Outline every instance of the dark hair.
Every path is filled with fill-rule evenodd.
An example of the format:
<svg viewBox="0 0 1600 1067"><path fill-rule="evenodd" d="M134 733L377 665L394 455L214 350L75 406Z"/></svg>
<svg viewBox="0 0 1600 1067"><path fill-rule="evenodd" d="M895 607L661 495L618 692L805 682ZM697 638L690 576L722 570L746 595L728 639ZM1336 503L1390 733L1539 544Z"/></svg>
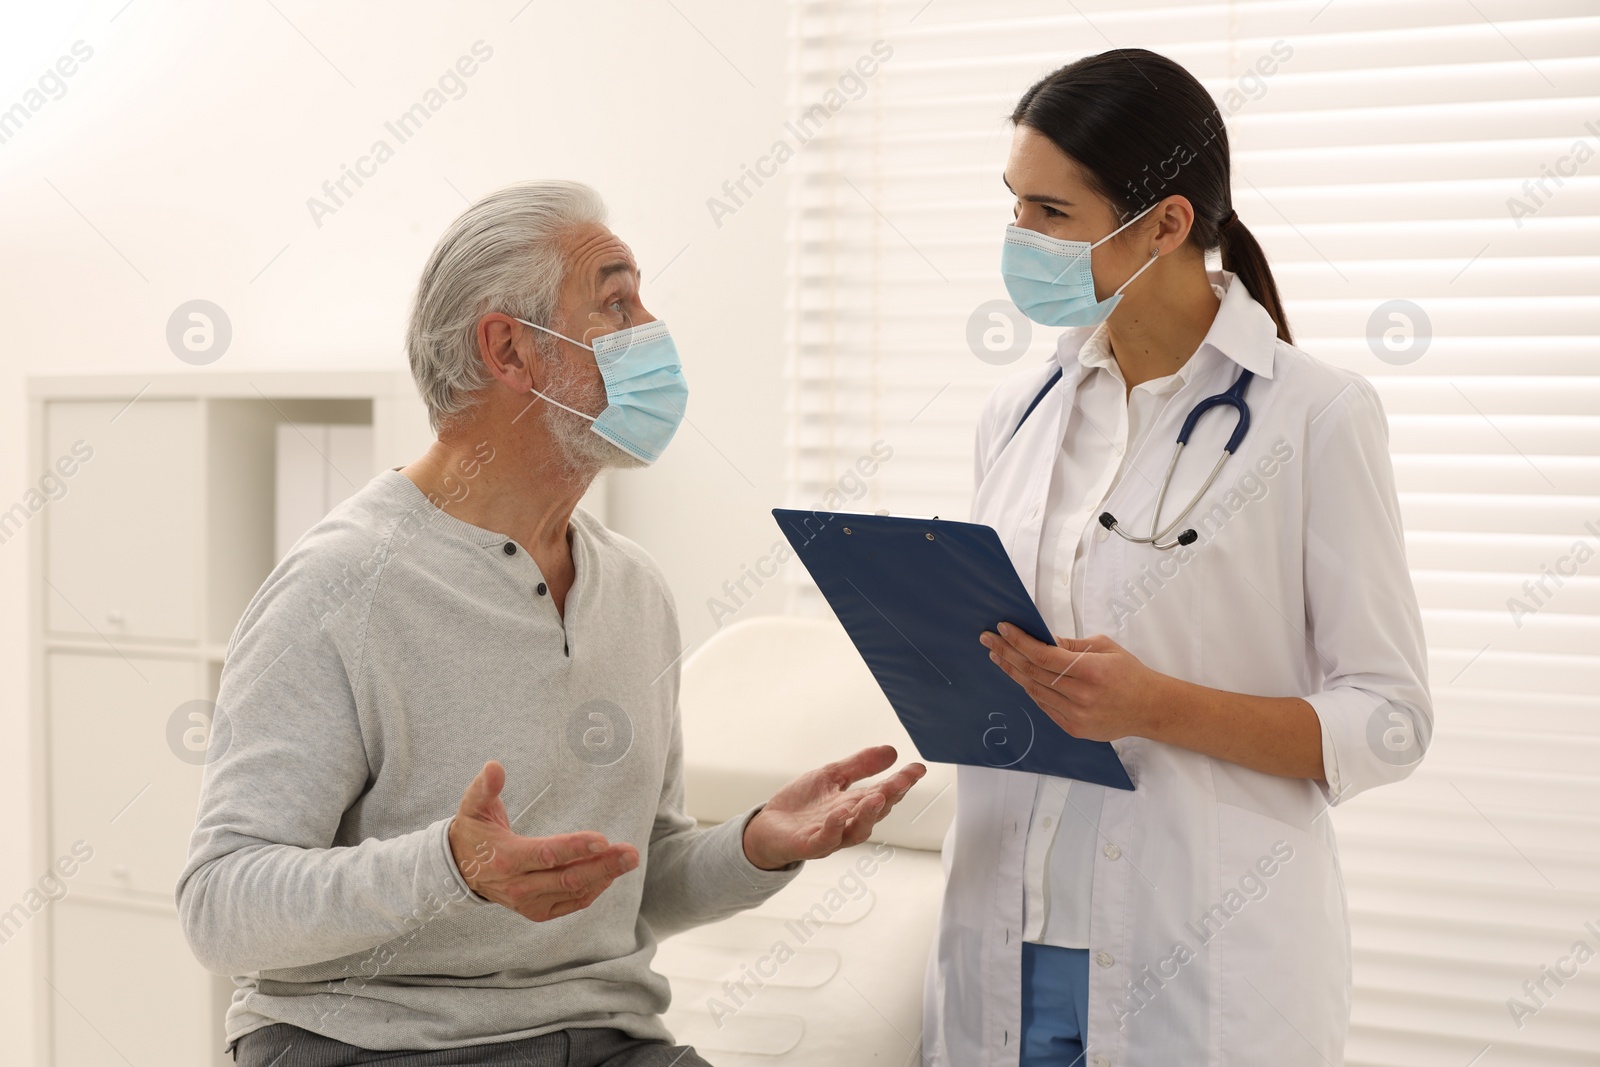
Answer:
<svg viewBox="0 0 1600 1067"><path fill-rule="evenodd" d="M1141 48L1122 48L1084 57L1049 74L1026 90L1011 116L1013 122L1039 131L1085 170L1092 187L1117 207L1122 222L1167 196L1182 195L1190 201L1196 213L1188 240L1204 250L1220 248L1222 268L1236 274L1252 296L1272 315L1280 339L1292 344L1292 336L1265 252L1232 210L1229 144L1222 117L1209 93L1184 67L1164 56Z"/></svg>

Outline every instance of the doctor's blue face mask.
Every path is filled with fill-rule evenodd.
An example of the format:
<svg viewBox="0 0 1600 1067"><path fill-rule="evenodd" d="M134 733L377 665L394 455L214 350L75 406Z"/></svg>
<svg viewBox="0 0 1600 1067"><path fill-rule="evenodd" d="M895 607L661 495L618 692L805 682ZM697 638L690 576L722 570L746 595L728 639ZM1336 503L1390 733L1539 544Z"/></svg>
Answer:
<svg viewBox="0 0 1600 1067"><path fill-rule="evenodd" d="M1120 301L1123 290L1158 258L1156 253L1104 301L1096 301L1091 264L1091 250L1115 236L1154 208L1154 203L1096 243L1058 239L1014 224L1007 225L1001 257L1001 271L1012 302L1031 320L1044 325L1070 327L1095 325L1105 320Z"/></svg>
<svg viewBox="0 0 1600 1067"><path fill-rule="evenodd" d="M597 416L578 411L532 388L529 392L591 422L593 431L646 464L656 461L676 432L684 415L688 392L676 348L665 323L659 320L600 335L591 346L519 317L515 320L593 352L605 385L607 405Z"/></svg>

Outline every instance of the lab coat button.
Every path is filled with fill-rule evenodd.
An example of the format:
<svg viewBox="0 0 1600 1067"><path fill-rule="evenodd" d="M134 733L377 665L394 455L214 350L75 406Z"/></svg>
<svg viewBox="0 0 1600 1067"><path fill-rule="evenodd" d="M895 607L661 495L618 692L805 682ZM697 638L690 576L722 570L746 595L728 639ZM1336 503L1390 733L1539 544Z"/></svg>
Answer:
<svg viewBox="0 0 1600 1067"><path fill-rule="evenodd" d="M514 542L508 541L503 545L503 550L506 555L510 556L516 554L516 546Z"/></svg>
<svg viewBox="0 0 1600 1067"><path fill-rule="evenodd" d="M1121 854L1120 848L1114 844L1106 844L1103 849L1104 855L1111 860L1115 860L1119 858Z"/></svg>
<svg viewBox="0 0 1600 1067"><path fill-rule="evenodd" d="M1102 967L1111 967L1114 963L1114 958L1111 954L1104 951L1101 951L1096 954L1095 959L1098 965Z"/></svg>
<svg viewBox="0 0 1600 1067"><path fill-rule="evenodd" d="M1042 819L1042 824L1045 829L1049 829L1052 824L1052 819L1047 816Z"/></svg>
<svg viewBox="0 0 1600 1067"><path fill-rule="evenodd" d="M547 585L543 582L539 582L536 587L536 591L537 595L542 596L546 595L547 591Z"/></svg>

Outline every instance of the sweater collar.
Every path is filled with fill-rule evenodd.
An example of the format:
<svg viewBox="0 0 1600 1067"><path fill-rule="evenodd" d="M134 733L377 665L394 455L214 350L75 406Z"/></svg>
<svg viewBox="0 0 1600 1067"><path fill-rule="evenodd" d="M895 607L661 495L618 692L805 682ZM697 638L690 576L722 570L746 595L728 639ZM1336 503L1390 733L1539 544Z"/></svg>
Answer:
<svg viewBox="0 0 1600 1067"><path fill-rule="evenodd" d="M455 517L437 507L423 490L397 468L390 468L379 473L376 478L399 498L401 503L434 529L480 547L500 547L512 539L508 534L484 528ZM568 525L571 532L570 539L575 551L582 536L588 533L586 524L591 517L579 507L574 509Z"/></svg>

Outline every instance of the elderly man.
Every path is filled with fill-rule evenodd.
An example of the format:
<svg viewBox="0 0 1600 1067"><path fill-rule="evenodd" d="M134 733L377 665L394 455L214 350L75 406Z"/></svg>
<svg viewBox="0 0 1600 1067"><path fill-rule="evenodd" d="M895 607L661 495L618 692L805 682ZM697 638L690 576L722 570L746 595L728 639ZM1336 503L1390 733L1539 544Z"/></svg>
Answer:
<svg viewBox="0 0 1600 1067"><path fill-rule="evenodd" d="M740 816L703 831L685 814L678 690L680 641L671 595L653 560L576 505L600 469L653 462L681 420L686 391L670 333L645 310L630 249L606 227L599 196L582 184L546 181L508 187L471 206L438 242L419 283L406 344L438 441L412 465L384 471L310 530L275 569L246 609L229 646L195 830L175 895L184 931L199 961L238 984L225 1024L229 1050L249 1067L496 1064L634 1067L705 1064L692 1049L674 1045L659 1016L670 1000L668 981L649 967L659 938L757 905L790 881L804 861L861 842L926 770L915 762L873 785L853 785L892 767L895 750L881 745L806 774ZM749 745L761 745L761 708L751 707Z"/></svg>

